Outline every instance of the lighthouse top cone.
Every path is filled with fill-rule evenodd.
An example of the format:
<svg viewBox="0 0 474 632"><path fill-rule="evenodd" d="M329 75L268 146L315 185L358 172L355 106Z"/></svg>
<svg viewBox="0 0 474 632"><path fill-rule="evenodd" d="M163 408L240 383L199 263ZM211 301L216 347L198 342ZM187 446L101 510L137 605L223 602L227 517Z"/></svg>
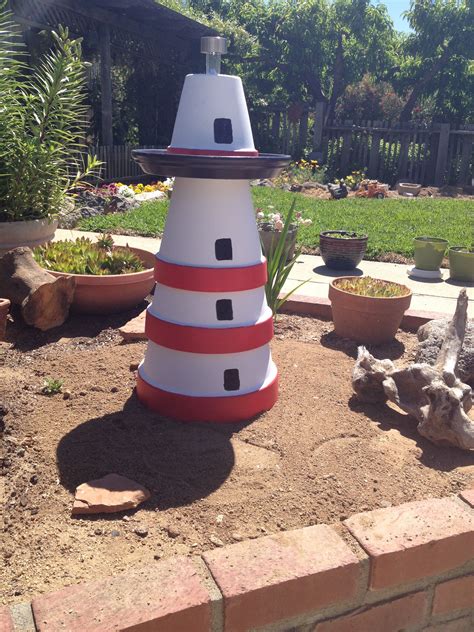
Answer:
<svg viewBox="0 0 474 632"><path fill-rule="evenodd" d="M151 149L133 150L132 155L146 173L157 175L220 179L249 179L274 177L291 161L290 156L277 154L260 154L255 147L242 81L239 77L220 74L220 55L226 52L225 37L203 37L200 50L206 54L206 74L190 74L186 76L179 104L171 142L167 149Z"/></svg>

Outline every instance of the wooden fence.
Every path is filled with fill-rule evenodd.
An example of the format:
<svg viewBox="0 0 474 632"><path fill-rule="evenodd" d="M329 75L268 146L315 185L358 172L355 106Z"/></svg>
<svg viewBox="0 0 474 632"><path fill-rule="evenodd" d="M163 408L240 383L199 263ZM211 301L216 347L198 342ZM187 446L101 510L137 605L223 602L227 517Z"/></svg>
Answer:
<svg viewBox="0 0 474 632"><path fill-rule="evenodd" d="M288 153L296 159L304 155L312 155L325 165L329 179L346 176L353 170L364 170L370 178L375 178L392 185L399 180L439 186L445 184L468 185L474 177L474 125L464 125L456 129L447 124L436 124L429 128L425 126L393 124L382 121L365 121L359 124L332 122L322 126L323 108L314 112L302 111L296 118L283 111L251 112L251 116L256 146L262 151ZM131 157L132 146L101 146L95 148L96 155L105 163L100 177L105 181L133 181L145 176Z"/></svg>
<svg viewBox="0 0 474 632"><path fill-rule="evenodd" d="M291 110L253 111L251 116L256 144L262 151L289 153L295 158L311 154L327 166L328 175L332 178L345 176L353 170L365 170L369 177L393 184L398 180L405 180L427 184L470 184L474 175L474 125L465 125L455 128L443 123L429 127L415 124L395 124L385 121L363 121L355 125L351 121L323 123L324 115L324 105L319 103L315 111L302 110L297 117L291 115Z"/></svg>
<svg viewBox="0 0 474 632"><path fill-rule="evenodd" d="M101 169L101 180L105 182L121 181L125 183L139 180L146 177L139 165L133 160L131 152L137 147L129 145L115 145L111 146L96 146L90 150L104 163ZM152 145L145 145L140 148L157 148Z"/></svg>

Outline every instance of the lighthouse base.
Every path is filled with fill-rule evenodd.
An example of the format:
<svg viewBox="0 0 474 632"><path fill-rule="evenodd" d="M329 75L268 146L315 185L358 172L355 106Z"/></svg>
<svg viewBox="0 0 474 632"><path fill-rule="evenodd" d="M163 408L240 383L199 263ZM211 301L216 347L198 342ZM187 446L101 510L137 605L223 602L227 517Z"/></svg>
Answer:
<svg viewBox="0 0 474 632"><path fill-rule="evenodd" d="M248 420L272 408L278 398L278 374L270 383L265 385L259 390L241 395L219 397L207 397L189 396L166 391L151 385L138 372L136 387L139 400L150 409L162 415L179 421L198 422L213 422L228 423Z"/></svg>

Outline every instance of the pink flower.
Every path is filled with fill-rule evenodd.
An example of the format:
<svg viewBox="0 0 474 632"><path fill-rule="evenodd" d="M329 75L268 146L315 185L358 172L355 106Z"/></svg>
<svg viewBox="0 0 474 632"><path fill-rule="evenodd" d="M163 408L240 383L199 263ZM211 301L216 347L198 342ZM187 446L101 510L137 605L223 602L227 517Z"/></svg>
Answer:
<svg viewBox="0 0 474 632"><path fill-rule="evenodd" d="M277 231L281 231L282 230L284 225L281 219L277 219L274 223L274 226Z"/></svg>

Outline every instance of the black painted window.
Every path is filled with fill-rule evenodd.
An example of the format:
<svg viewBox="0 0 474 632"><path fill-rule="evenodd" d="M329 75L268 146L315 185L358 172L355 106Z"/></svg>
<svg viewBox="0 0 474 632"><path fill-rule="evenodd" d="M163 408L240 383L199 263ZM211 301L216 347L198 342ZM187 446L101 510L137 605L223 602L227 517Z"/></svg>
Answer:
<svg viewBox="0 0 474 632"><path fill-rule="evenodd" d="M231 144L233 141L232 123L230 119L226 118L216 118L214 121L214 139L216 143L221 144Z"/></svg>
<svg viewBox="0 0 474 632"><path fill-rule="evenodd" d="M217 260L232 260L233 256L232 244L232 240L229 238L223 238L215 241L215 255Z"/></svg>
<svg viewBox="0 0 474 632"><path fill-rule="evenodd" d="M240 384L239 369L228 369L224 371L224 389L228 391L234 391L240 389Z"/></svg>
<svg viewBox="0 0 474 632"><path fill-rule="evenodd" d="M233 320L233 311L232 300L228 299L220 299L216 301L216 310L217 320Z"/></svg>

